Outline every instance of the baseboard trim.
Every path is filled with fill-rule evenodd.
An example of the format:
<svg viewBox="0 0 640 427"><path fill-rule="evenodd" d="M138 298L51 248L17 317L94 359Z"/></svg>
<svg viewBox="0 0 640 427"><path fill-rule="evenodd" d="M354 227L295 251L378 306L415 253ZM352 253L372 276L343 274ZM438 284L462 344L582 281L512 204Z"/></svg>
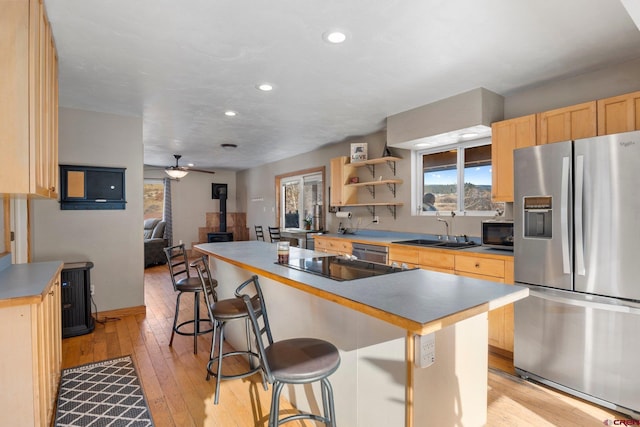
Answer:
<svg viewBox="0 0 640 427"><path fill-rule="evenodd" d="M116 318L128 316L142 315L146 315L146 308L145 304L140 306L128 307L125 308L98 312L95 317L100 320L108 318Z"/></svg>
<svg viewBox="0 0 640 427"><path fill-rule="evenodd" d="M513 352L511 351L506 350L490 345L489 346L489 352L493 353L506 358L513 360Z"/></svg>

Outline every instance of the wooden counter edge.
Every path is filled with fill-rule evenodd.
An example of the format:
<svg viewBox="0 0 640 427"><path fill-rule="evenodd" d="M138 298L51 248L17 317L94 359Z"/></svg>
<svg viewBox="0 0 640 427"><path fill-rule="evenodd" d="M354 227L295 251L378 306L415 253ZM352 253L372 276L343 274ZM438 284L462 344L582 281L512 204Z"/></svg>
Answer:
<svg viewBox="0 0 640 427"><path fill-rule="evenodd" d="M51 277L48 282L43 288L42 292L38 294L27 295L13 298L8 298L0 299L0 309L9 307L25 305L37 304L43 301L44 297L49 293L52 287L55 283L56 279L60 280L59 279L63 265L61 262L55 273Z"/></svg>

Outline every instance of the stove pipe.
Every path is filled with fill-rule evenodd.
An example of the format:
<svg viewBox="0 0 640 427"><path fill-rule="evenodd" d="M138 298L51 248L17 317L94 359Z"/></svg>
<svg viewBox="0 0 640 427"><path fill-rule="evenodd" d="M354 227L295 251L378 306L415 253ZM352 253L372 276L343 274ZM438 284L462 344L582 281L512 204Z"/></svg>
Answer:
<svg viewBox="0 0 640 427"><path fill-rule="evenodd" d="M227 209L226 205L227 197L227 184L222 184L212 183L212 199L220 199L220 217L219 226L220 232L227 232L227 224L226 219Z"/></svg>

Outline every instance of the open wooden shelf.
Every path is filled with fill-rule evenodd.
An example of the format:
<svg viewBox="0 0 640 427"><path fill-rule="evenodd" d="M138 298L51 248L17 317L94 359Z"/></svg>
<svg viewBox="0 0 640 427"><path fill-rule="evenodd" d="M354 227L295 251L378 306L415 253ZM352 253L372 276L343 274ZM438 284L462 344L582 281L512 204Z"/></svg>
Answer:
<svg viewBox="0 0 640 427"><path fill-rule="evenodd" d="M377 185L394 184L402 184L403 182L402 180L398 179L388 179L386 180L372 181L364 182L360 182L356 183L346 184L345 187L358 187L373 186Z"/></svg>
<svg viewBox="0 0 640 427"><path fill-rule="evenodd" d="M356 162L349 163L350 166L355 167L360 167L369 165L373 165L382 163L391 162L395 162L403 159L397 157L387 156L388 157L383 157Z"/></svg>

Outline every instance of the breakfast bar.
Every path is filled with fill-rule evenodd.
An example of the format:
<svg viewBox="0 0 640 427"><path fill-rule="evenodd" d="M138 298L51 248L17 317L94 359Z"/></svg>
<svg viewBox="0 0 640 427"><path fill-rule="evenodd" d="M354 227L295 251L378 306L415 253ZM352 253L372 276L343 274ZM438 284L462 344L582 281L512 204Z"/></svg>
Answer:
<svg viewBox="0 0 640 427"><path fill-rule="evenodd" d="M343 426L431 426L452 425L481 426L486 424L487 404L487 312L526 297L528 289L448 274L417 269L395 272L367 278L340 281L277 264L276 245L257 241L243 242L209 243L193 246L198 251L208 256L213 275L219 282L218 293L220 298L232 297L236 286L253 275L258 275L262 286L275 340L306 336L329 340L340 350L341 366L330 378L334 388L337 422ZM301 410L316 410L321 404L319 389L290 387L285 394L288 400ZM225 337L235 347L242 348L244 340L243 325L230 325ZM435 335L435 359L432 364L424 360L425 349L417 348L429 341L419 337ZM290 259L326 257L331 255L298 248L291 248Z"/></svg>

